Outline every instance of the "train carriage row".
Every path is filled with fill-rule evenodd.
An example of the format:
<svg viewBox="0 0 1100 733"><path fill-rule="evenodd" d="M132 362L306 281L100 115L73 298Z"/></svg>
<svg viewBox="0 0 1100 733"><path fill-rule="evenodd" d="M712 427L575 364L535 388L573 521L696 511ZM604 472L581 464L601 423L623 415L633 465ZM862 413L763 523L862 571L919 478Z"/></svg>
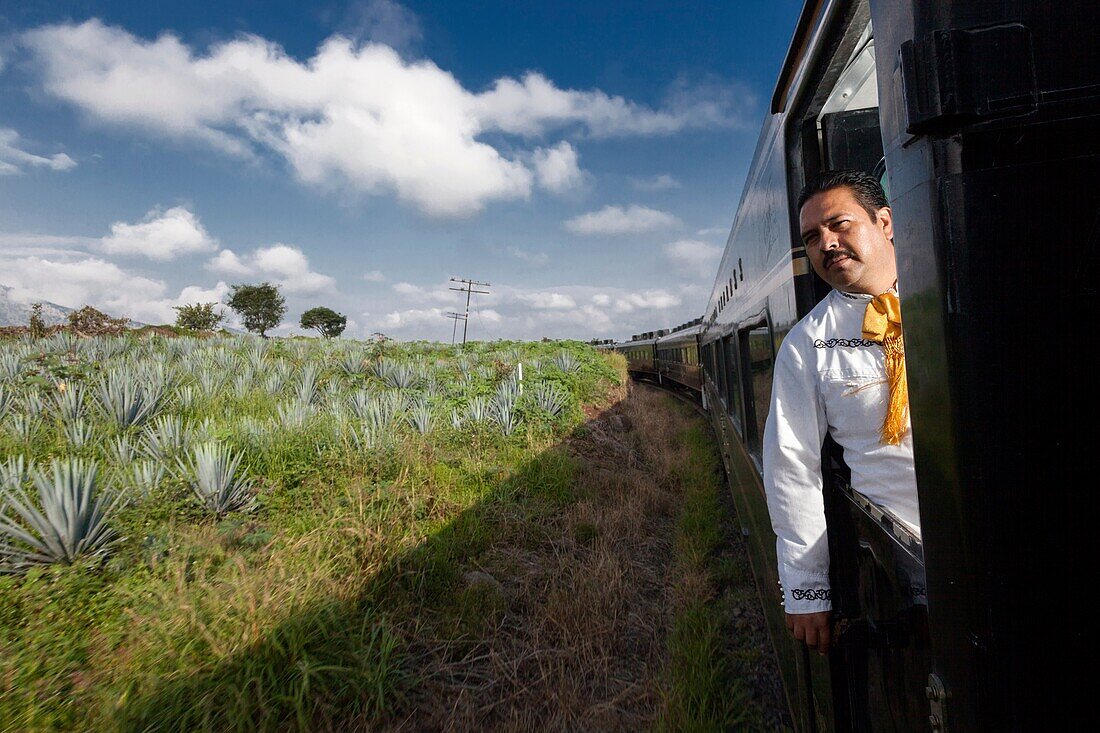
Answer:
<svg viewBox="0 0 1100 733"><path fill-rule="evenodd" d="M801 14L775 90L705 312L697 321L614 345L627 357L630 371L697 390L716 431L797 730L937 731L1073 729L1091 717L1087 681L1074 670L1091 668L1084 591L1092 586L1093 445L1098 384L1081 349L1095 337L1094 312L1100 229L1100 3L1089 1L809 0ZM780 602L774 544L761 478L762 434L768 414L774 358L785 335L829 290L812 272L798 236L795 200L804 182L822 169L859 168L880 177L893 208L923 542L849 486L842 452L828 440L823 450L834 609L845 631L828 657L813 655L788 635Z"/></svg>

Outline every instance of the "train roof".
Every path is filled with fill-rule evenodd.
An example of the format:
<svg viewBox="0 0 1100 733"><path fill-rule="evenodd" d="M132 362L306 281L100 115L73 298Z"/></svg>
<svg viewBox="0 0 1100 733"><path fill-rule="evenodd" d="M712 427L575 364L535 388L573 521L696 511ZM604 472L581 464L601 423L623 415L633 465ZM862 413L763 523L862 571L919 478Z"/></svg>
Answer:
<svg viewBox="0 0 1100 733"><path fill-rule="evenodd" d="M704 329L703 323L695 323L695 324L667 334L656 339L658 346L669 344L674 344L681 341L690 342L695 342L697 335L701 333Z"/></svg>

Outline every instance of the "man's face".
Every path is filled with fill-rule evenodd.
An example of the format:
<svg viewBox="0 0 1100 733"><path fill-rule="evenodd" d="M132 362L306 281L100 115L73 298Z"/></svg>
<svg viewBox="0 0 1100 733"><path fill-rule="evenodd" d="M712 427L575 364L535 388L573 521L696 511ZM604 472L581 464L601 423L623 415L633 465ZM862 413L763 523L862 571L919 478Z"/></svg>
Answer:
<svg viewBox="0 0 1100 733"><path fill-rule="evenodd" d="M800 212L800 232L808 257L815 272L834 288L847 292L877 295L889 290L896 282L896 267L893 244L892 216L890 208L879 209L876 213L877 221L873 221L846 186L841 186L813 195L803 206Z"/></svg>

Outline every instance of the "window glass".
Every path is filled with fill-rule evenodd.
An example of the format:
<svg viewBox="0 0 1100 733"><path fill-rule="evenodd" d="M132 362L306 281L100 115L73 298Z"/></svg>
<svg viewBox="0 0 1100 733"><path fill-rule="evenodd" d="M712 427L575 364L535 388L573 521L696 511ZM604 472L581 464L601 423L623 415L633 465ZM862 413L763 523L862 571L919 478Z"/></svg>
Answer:
<svg viewBox="0 0 1100 733"><path fill-rule="evenodd" d="M749 442L751 452L760 457L762 450L762 434L770 407L770 399L774 361L771 333L769 325L765 322L756 327L743 331L741 335L744 342L743 353L747 366L747 371L749 392L748 397L752 404L746 404L746 413L751 426Z"/></svg>
<svg viewBox="0 0 1100 733"><path fill-rule="evenodd" d="M740 374L740 365L737 356L737 341L731 334L722 340L722 350L726 363L726 382L724 386L724 393L726 397L727 410L738 432L743 436L744 432L742 417L742 390Z"/></svg>

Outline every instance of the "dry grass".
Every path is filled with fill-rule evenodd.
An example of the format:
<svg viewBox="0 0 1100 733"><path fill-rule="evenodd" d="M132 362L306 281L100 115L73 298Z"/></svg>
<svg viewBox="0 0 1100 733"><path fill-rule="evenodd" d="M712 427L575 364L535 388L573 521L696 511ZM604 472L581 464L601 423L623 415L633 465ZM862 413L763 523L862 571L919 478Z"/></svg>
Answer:
<svg viewBox="0 0 1100 733"><path fill-rule="evenodd" d="M674 537L681 487L676 474L689 456L679 437L698 416L670 407L670 399L649 389L635 389L610 408L592 414L581 435L568 441L570 451L580 464L576 475L581 501L529 523L516 542L496 543L480 560L481 569L499 584L484 582L504 610L484 636L459 642L424 643L418 651L420 683L405 716L393 721L392 729L406 731L646 730L653 727L663 707L669 633L677 605L675 595L710 593L706 574L678 579L674 556Z"/></svg>

